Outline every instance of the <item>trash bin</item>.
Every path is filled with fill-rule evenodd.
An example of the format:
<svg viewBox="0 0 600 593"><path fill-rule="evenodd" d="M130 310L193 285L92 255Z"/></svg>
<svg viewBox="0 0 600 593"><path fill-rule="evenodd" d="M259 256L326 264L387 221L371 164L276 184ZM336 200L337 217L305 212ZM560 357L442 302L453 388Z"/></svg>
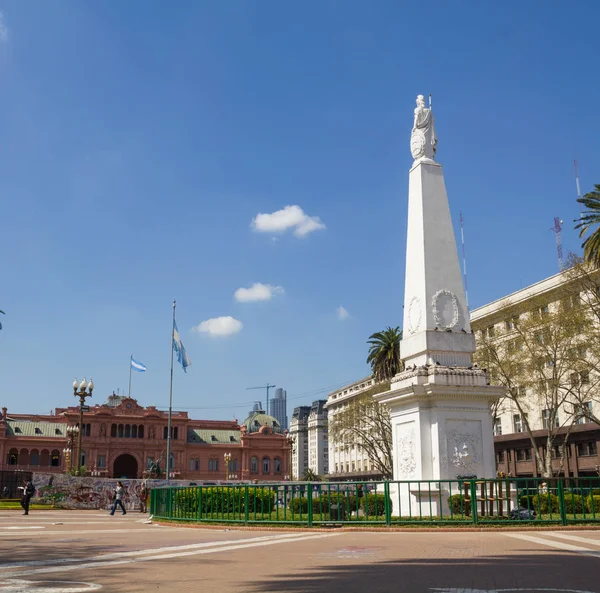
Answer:
<svg viewBox="0 0 600 593"><path fill-rule="evenodd" d="M330 519L334 520L345 521L346 517L346 511L345 507L341 504L337 503L330 504Z"/></svg>

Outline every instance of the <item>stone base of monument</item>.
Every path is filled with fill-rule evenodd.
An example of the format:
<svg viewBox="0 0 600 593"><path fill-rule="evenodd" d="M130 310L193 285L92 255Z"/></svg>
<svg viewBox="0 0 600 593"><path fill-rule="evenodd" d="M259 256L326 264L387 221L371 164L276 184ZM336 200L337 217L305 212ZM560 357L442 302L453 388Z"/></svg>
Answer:
<svg viewBox="0 0 600 593"><path fill-rule="evenodd" d="M451 492L442 484L427 481L423 482L390 483L390 496L392 504L392 516L417 519L421 517L428 518L443 517L448 518L451 512L448 503Z"/></svg>

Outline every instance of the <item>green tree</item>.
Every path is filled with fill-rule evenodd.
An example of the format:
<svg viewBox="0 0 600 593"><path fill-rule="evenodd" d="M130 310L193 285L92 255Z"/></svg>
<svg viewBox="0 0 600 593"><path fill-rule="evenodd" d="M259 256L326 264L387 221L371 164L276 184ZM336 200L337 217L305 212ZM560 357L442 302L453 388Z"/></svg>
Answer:
<svg viewBox="0 0 600 593"><path fill-rule="evenodd" d="M585 209L577 223L574 229L580 229L580 237L583 237L591 228L595 229L587 238L582 245L585 260L596 265L600 265L600 184L596 184L594 190L587 193L577 201L583 205Z"/></svg>
<svg viewBox="0 0 600 593"><path fill-rule="evenodd" d="M384 331L374 333L368 338L369 351L366 363L370 364L375 381L380 382L385 381L389 381L398 373L403 370L403 364L400 353L400 342L402 338L402 330L398 327L393 328L388 326Z"/></svg>
<svg viewBox="0 0 600 593"><path fill-rule="evenodd" d="M304 473L302 479L303 481L312 482L316 482L321 481L321 479L319 475L315 473L312 469L308 468Z"/></svg>

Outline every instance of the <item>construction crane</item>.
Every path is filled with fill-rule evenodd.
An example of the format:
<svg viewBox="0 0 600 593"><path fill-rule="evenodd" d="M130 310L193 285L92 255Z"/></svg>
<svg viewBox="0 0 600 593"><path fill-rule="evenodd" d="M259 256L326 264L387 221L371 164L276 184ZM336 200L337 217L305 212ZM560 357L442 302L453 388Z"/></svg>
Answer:
<svg viewBox="0 0 600 593"><path fill-rule="evenodd" d="M270 385L267 381L267 385L247 388L245 389L247 390L266 389L266 410L267 416L269 413L269 391L270 389L275 387L275 385Z"/></svg>
<svg viewBox="0 0 600 593"><path fill-rule="evenodd" d="M559 271L562 271L564 268L563 251L562 246L561 234L563 222L559 217L554 217L554 227L550 229L555 232L556 238L556 244L558 260L559 267Z"/></svg>

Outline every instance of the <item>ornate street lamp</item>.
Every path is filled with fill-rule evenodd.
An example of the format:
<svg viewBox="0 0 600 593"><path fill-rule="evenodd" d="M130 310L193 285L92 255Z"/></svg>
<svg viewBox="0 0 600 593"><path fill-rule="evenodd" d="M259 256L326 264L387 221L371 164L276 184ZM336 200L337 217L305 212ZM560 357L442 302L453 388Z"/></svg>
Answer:
<svg viewBox="0 0 600 593"><path fill-rule="evenodd" d="M74 443L75 439L79 432L79 427L70 425L71 426L67 426L66 432L67 436L67 446L63 450L65 457L65 468L67 472L70 472L72 468L72 458L71 456L74 449Z"/></svg>
<svg viewBox="0 0 600 593"><path fill-rule="evenodd" d="M224 457L226 477L226 481L229 481L229 464L232 458L232 457L231 453L224 453Z"/></svg>
<svg viewBox="0 0 600 593"><path fill-rule="evenodd" d="M83 412L86 398L91 397L94 387L92 379L87 383L85 376L79 384L76 378L73 384L74 396L79 397L80 403L79 420L78 443L77 474L77 475L81 475L82 440L83 432Z"/></svg>
<svg viewBox="0 0 600 593"><path fill-rule="evenodd" d="M287 432L286 436L290 446L290 456L289 473L290 481L293 481L293 455L295 447L296 436L289 432Z"/></svg>

